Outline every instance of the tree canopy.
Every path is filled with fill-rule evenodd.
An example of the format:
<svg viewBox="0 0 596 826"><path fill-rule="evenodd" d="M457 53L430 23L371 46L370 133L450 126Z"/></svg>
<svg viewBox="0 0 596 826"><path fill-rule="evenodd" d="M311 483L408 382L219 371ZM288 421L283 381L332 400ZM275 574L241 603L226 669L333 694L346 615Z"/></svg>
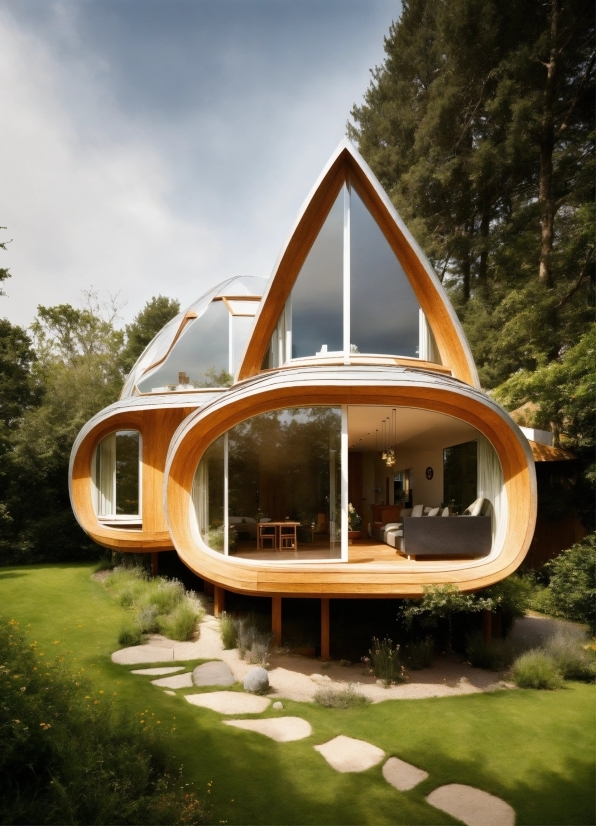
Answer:
<svg viewBox="0 0 596 826"><path fill-rule="evenodd" d="M441 4L428 0L404 0L402 17L393 24L385 41L386 61L375 69L362 105L353 107L348 130L436 268L459 313L476 358L483 387L494 388L519 369L532 371L560 358L586 331L594 316L594 20L592 4L581 0L450 0Z"/></svg>

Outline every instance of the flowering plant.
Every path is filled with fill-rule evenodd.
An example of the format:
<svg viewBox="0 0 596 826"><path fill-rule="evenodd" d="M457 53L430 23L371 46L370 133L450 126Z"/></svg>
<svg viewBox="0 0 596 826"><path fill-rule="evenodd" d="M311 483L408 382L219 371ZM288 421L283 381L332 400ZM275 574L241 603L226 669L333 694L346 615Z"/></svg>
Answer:
<svg viewBox="0 0 596 826"><path fill-rule="evenodd" d="M352 505L353 504L349 503L348 508L348 522L350 531L359 531L361 528L362 520L360 516Z"/></svg>

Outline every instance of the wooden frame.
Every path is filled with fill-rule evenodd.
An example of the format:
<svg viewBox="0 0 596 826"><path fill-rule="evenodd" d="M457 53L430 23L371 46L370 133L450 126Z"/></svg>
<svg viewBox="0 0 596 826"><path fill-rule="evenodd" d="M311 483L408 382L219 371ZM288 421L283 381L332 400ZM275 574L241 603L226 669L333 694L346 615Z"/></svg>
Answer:
<svg viewBox="0 0 596 826"><path fill-rule="evenodd" d="M256 318L255 327L236 377L241 380L258 374L271 337L302 266L344 182L354 183L362 200L371 213L403 267L418 301L433 332L443 365L456 377L475 387L479 386L476 368L462 328L432 267L405 226L368 166L349 140L345 139L339 146L304 204L297 222L279 258Z"/></svg>
<svg viewBox="0 0 596 826"><path fill-rule="evenodd" d="M350 368L317 368L292 371L290 376L278 371L232 388L227 396L190 416L174 437L167 459L165 499L172 540L184 563L199 575L228 589L256 594L307 596L419 596L424 585L456 582L462 590L473 590L496 582L515 570L523 559L531 541L536 514L536 482L532 456L527 440L499 406L480 392L453 379L396 368ZM272 564L223 557L194 542L190 523L190 494L195 470L205 449L217 438L238 423L255 414L298 405L376 404L419 408L444 413L471 424L489 439L496 451L502 466L508 500L511 504L504 546L497 557L463 562L421 562L415 569L393 565L331 563L278 567Z"/></svg>
<svg viewBox="0 0 596 826"><path fill-rule="evenodd" d="M131 552L173 550L173 546L162 505L162 492L167 451L175 430L194 408L185 407L153 408L143 410L121 409L103 415L91 421L81 433L74 445L69 473L71 501L76 518L81 526L96 543L121 552ZM142 516L142 530L106 527L98 518L93 503L91 470L91 464L96 447L107 434L124 429L138 430L142 438L141 510Z"/></svg>

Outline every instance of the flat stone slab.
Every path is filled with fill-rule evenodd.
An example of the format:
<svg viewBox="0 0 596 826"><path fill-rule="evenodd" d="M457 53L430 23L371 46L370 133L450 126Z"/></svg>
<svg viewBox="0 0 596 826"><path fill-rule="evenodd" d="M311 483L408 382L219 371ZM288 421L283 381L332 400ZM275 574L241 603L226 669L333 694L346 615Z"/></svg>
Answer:
<svg viewBox="0 0 596 826"><path fill-rule="evenodd" d="M367 742L345 736L340 735L325 743L314 747L336 771L344 773L351 772L362 772L381 762L385 755L381 749Z"/></svg>
<svg viewBox="0 0 596 826"><path fill-rule="evenodd" d="M229 686L234 684L235 680L231 670L226 663L219 661L214 661L205 663L196 667L192 673L192 678L195 686Z"/></svg>
<svg viewBox="0 0 596 826"><path fill-rule="evenodd" d="M210 709L217 712L230 715L252 713L254 714L263 712L270 705L270 700L265 697L237 692L223 691L206 693L185 695L186 700L194 705Z"/></svg>
<svg viewBox="0 0 596 826"><path fill-rule="evenodd" d="M154 675L154 676L170 674L184 670L184 666L180 666L176 667L158 667L152 668L131 670L131 674L146 675Z"/></svg>
<svg viewBox="0 0 596 826"><path fill-rule="evenodd" d="M476 788L460 784L449 784L436 789L428 795L426 799L429 804L445 812L469 826L514 826L516 817L514 809L502 799Z"/></svg>
<svg viewBox="0 0 596 826"><path fill-rule="evenodd" d="M410 764L395 757L391 757L384 765L382 769L383 776L387 782L399 791L406 791L413 788L424 780L428 778L428 773Z"/></svg>
<svg viewBox="0 0 596 826"><path fill-rule="evenodd" d="M308 737L312 734L312 729L308 721L298 717L280 717L278 718L255 720L232 720L222 721L227 725L255 732L268 737L278 742L289 742L299 740Z"/></svg>
<svg viewBox="0 0 596 826"><path fill-rule="evenodd" d="M174 659L174 651L172 647L167 647L149 644L120 649L112 654L111 658L114 663L125 665L133 665L146 663L163 662Z"/></svg>
<svg viewBox="0 0 596 826"><path fill-rule="evenodd" d="M153 685L164 688L173 689L189 688L193 686L192 677L192 672L186 672L186 673L174 675L175 676L165 677L151 681Z"/></svg>

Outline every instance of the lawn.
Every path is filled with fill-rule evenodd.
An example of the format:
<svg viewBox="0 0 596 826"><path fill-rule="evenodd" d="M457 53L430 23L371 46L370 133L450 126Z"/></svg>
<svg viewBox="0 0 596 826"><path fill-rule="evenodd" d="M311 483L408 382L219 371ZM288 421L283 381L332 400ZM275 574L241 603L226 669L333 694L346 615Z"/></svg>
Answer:
<svg viewBox="0 0 596 826"><path fill-rule="evenodd" d="M98 583L90 579L91 565L52 565L0 569L0 614L17 620L46 657L65 652L93 681L95 691L111 695L134 715L152 711L163 726L173 730L177 763L183 767L184 779L203 795L209 787L214 823L243 824L444 824L457 822L427 804L424 797L433 789L446 783L467 783L497 795L514 807L519 824L594 824L594 754L595 688L581 683L567 683L565 689L557 692L515 691L415 701L390 701L361 709L347 710L326 709L310 704L285 701L283 712L267 711L264 716L287 714L301 716L312 724L313 736L293 743L276 743L259 735L223 726L217 713L190 706L181 695L170 697L150 684L149 679L133 675L110 660L125 613ZM429 779L410 792L399 793L384 781L380 765L360 774L337 774L312 747L341 733L363 739L429 772Z"/></svg>

